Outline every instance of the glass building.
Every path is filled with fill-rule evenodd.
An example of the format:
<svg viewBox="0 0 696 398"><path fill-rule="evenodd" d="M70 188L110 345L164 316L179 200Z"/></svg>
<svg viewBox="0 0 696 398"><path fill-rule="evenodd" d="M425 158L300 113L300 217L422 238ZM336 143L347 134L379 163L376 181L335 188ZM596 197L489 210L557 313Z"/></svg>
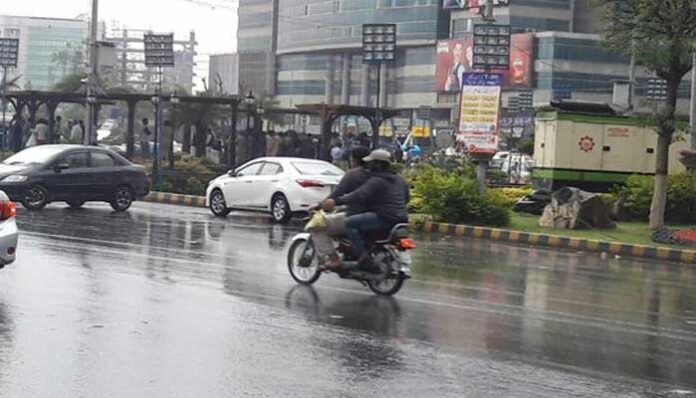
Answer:
<svg viewBox="0 0 696 398"><path fill-rule="evenodd" d="M49 90L67 75L74 72L77 67L82 67L83 60L82 56L88 35L88 26L87 22L80 20L27 17L5 16L0 15L0 36L5 37L18 38L20 42L18 67L9 72L9 76L21 76L19 84L22 89L30 88L36 90Z"/></svg>

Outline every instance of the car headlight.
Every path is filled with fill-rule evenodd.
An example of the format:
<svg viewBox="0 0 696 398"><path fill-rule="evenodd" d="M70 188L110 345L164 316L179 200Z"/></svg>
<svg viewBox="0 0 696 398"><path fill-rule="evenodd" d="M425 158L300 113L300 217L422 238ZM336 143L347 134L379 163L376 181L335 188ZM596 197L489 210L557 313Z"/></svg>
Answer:
<svg viewBox="0 0 696 398"><path fill-rule="evenodd" d="M3 182L12 183L18 183L25 182L28 178L27 176L19 175L12 175L7 177L2 180Z"/></svg>

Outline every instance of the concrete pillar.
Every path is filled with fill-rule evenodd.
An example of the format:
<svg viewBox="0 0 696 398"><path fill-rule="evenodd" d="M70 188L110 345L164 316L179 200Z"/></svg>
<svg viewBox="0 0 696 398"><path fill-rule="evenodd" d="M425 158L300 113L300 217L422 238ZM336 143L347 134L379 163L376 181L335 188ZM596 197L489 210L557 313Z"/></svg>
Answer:
<svg viewBox="0 0 696 398"><path fill-rule="evenodd" d="M334 70L335 63L334 56L330 55L327 61L327 68L325 82L325 103L330 105L334 103L334 79L335 75Z"/></svg>
<svg viewBox="0 0 696 398"><path fill-rule="evenodd" d="M382 65L380 72L380 107L385 108L389 106L387 99L388 97L388 89L387 91L388 83L388 68L386 65Z"/></svg>
<svg viewBox="0 0 696 398"><path fill-rule="evenodd" d="M137 102L132 100L127 102L128 111L127 122L127 128L126 149L127 157L132 157L135 152L135 124L136 110Z"/></svg>
<svg viewBox="0 0 696 398"><path fill-rule="evenodd" d="M341 105L350 105L351 78L351 54L345 54L342 56L342 60L341 97Z"/></svg>
<svg viewBox="0 0 696 398"><path fill-rule="evenodd" d="M370 70L369 65L363 64L362 68L361 85L361 97L360 106L369 106L369 95L370 97L369 88L369 78Z"/></svg>

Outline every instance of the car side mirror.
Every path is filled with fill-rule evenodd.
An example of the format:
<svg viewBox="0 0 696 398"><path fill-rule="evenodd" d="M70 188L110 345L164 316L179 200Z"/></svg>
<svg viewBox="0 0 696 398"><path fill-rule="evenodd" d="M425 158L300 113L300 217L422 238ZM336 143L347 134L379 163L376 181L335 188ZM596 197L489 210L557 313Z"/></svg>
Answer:
<svg viewBox="0 0 696 398"><path fill-rule="evenodd" d="M230 170L226 173L231 177L236 177L237 175L236 171L233 169L234 170Z"/></svg>
<svg viewBox="0 0 696 398"><path fill-rule="evenodd" d="M60 173L61 171L66 170L70 168L69 164L65 163L59 163L54 166L54 170L56 173Z"/></svg>

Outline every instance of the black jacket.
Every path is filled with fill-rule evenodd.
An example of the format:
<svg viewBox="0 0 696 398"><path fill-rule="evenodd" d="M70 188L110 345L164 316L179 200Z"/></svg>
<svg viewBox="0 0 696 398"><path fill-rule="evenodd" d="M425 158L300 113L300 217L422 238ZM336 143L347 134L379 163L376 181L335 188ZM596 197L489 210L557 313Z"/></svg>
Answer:
<svg viewBox="0 0 696 398"><path fill-rule="evenodd" d="M355 191L363 185L371 176L371 172L363 167L359 167L350 170L346 173L329 197L329 199L333 199L335 200L340 197ZM362 203L356 201L348 205L348 215L358 214L366 211L367 207Z"/></svg>
<svg viewBox="0 0 696 398"><path fill-rule="evenodd" d="M410 199L409 187L405 180L399 175L391 172L378 172L370 174L370 179L358 189L350 193L341 196L335 199L336 205L350 205L354 203L362 203L366 205L366 211L371 212L375 212L382 220L391 224L404 223L408 222L408 217L407 206Z"/></svg>

